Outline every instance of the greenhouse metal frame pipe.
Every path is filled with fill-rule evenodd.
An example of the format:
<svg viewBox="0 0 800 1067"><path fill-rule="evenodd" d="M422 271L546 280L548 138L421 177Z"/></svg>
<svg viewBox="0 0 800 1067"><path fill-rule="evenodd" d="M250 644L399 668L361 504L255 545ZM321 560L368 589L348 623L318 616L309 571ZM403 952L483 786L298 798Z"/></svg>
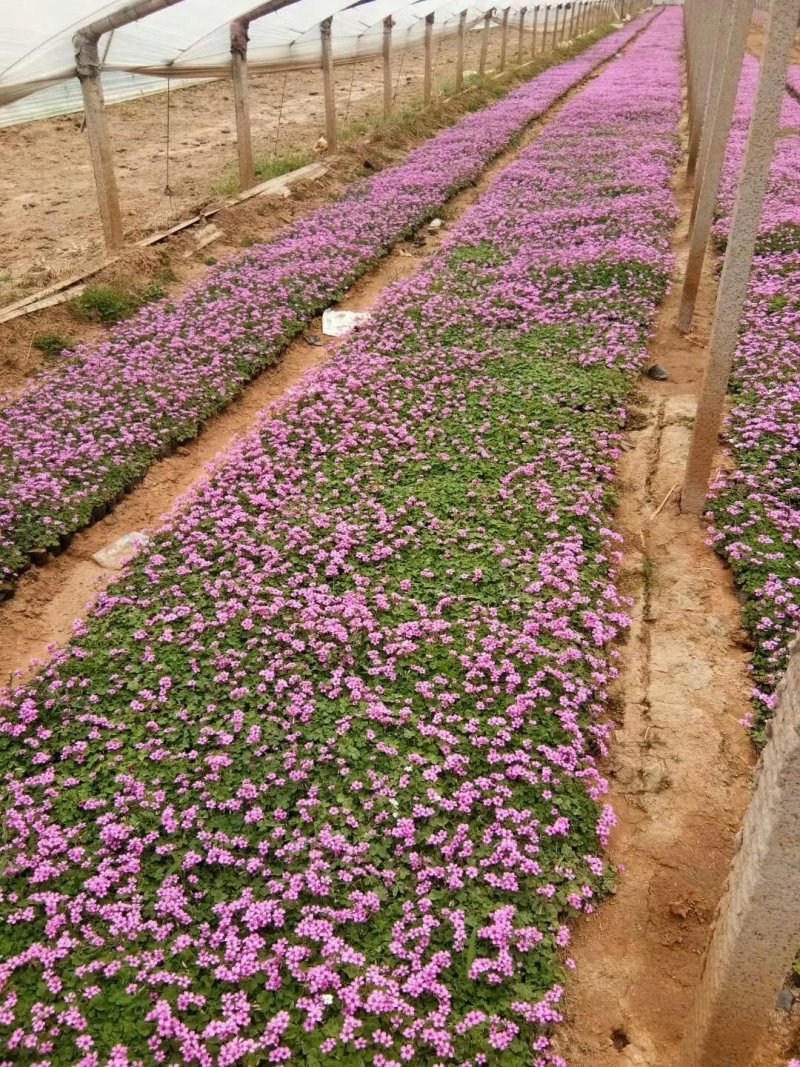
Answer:
<svg viewBox="0 0 800 1067"><path fill-rule="evenodd" d="M681 511L699 516L704 510L713 459L717 446L724 405L745 302L763 204L770 178L770 171L792 46L800 12L800 0L772 0L766 40L762 57L757 91L724 261L709 346L708 360L695 419L681 498Z"/></svg>
<svg viewBox="0 0 800 1067"><path fill-rule="evenodd" d="M725 53L718 70L717 84L712 92L711 112L705 124L701 154L701 163L695 190L688 257L684 275L681 301L677 326L684 334L690 330L709 237L713 221L713 214L722 172L729 133L731 127L753 5L751 0L734 0L734 10L725 39Z"/></svg>
<svg viewBox="0 0 800 1067"><path fill-rule="evenodd" d="M231 21L229 29L231 58L231 69L237 141L237 150L240 191L244 191L255 184L255 178L249 101L247 56L250 24L258 19L292 4L296 0L268 0Z"/></svg>
<svg viewBox="0 0 800 1067"><path fill-rule="evenodd" d="M135 0L135 2L109 15L94 21L79 29L73 36L76 72L80 84L84 107L84 113L105 243L108 250L117 250L122 246L124 238L118 190L113 165L113 159L105 113L103 92L100 78L99 39L106 33L182 1L178 0Z"/></svg>

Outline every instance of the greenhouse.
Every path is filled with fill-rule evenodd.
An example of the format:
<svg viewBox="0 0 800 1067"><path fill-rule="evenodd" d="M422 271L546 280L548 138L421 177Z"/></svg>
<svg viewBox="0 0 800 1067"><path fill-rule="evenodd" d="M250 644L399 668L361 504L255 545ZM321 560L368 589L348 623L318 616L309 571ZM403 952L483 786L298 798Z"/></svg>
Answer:
<svg viewBox="0 0 800 1067"><path fill-rule="evenodd" d="M487 7L434 0L271 0L249 8L232 0L38 0L0 12L0 189L0 1067L324 1067L800 1067L800 0L579 0Z"/></svg>

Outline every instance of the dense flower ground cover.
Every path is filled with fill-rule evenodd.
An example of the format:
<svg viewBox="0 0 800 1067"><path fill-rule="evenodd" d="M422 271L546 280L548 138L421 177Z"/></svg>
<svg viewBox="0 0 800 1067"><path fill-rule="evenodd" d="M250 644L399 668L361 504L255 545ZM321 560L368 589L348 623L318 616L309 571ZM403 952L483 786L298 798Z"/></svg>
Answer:
<svg viewBox="0 0 800 1067"><path fill-rule="evenodd" d="M764 212L732 384L735 401L725 431L736 467L718 476L711 505L714 524L713 542L730 562L738 585L746 596L744 619L756 642L752 667L756 686L754 712L748 721L759 741L772 707L774 689L786 665L789 643L800 627L800 324L800 126L800 104L787 94L781 118L783 129L795 131L795 136L779 138ZM722 243L728 230L757 82L758 64L747 56L726 161L715 233Z"/></svg>
<svg viewBox="0 0 800 1067"><path fill-rule="evenodd" d="M339 298L366 269L400 239L433 215L457 189L467 184L531 122L634 35L651 14L589 47L584 53L541 74L489 108L469 116L412 152L404 163L353 185L341 199L312 214L273 242L255 247L212 270L207 278L174 305L165 301L142 310L135 318L115 328L106 343L81 348L59 373L49 375L0 412L0 578L18 574L27 564L31 551L53 549L112 505L172 443L195 437L199 424L226 405L253 375L276 362L288 341L320 310Z"/></svg>
<svg viewBox="0 0 800 1067"><path fill-rule="evenodd" d="M671 173L678 160L681 18L671 10L570 103L463 218L425 273L394 288L373 321L235 449L78 627L72 643L32 680L0 698L0 766L8 796L0 855L0 1043L9 1065L342 1063L352 1066L559 1064L549 1045L569 966L569 919L589 910L609 878L600 852L613 821L595 759L609 738L603 710L615 666L609 644L628 621L615 581L619 539L610 531L614 471L629 389L644 356L647 333L670 276Z"/></svg>

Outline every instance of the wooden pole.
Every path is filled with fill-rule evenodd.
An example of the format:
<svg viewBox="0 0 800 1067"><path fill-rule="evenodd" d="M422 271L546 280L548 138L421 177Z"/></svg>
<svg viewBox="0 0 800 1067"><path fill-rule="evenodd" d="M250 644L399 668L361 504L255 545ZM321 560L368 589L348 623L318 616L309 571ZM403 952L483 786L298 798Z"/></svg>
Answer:
<svg viewBox="0 0 800 1067"><path fill-rule="evenodd" d="M575 35L575 31L576 11L577 7L576 0L571 0L569 6L570 12L569 39L572 40Z"/></svg>
<svg viewBox="0 0 800 1067"><path fill-rule="evenodd" d="M545 4L544 9L543 32L542 39L541 52L543 53L546 49L549 13L550 9L549 4Z"/></svg>
<svg viewBox="0 0 800 1067"><path fill-rule="evenodd" d="M559 2L554 9L554 18L551 50L555 50L557 46L559 23L559 13L561 9L561 5Z"/></svg>
<svg viewBox="0 0 800 1067"><path fill-rule="evenodd" d="M119 249L123 243L123 232L118 190L115 178L112 154L105 115L103 93L99 77L99 59L98 64L90 74L85 67L78 67L78 73L83 101L84 113L101 219L106 247L111 251Z"/></svg>
<svg viewBox="0 0 800 1067"><path fill-rule="evenodd" d="M718 82L713 93L711 112L704 129L701 150L701 163L695 190L688 257L684 275L678 327L684 334L690 330L717 197L746 44L752 0L734 0L734 7L725 39L725 55L720 66Z"/></svg>
<svg viewBox="0 0 800 1067"><path fill-rule="evenodd" d="M246 30L244 48L240 47L239 42L231 41L232 75L237 144L237 149L240 192L255 185L255 179L248 91L246 47Z"/></svg>
<svg viewBox="0 0 800 1067"><path fill-rule="evenodd" d="M795 640L790 652L788 669L776 693L776 710L770 725L771 735L759 761L754 794L743 824L739 849L734 859L725 896L718 909L703 974L679 1060L679 1067L750 1067L765 1033L779 992L792 965L800 938L800 711L800 644Z"/></svg>
<svg viewBox="0 0 800 1067"><path fill-rule="evenodd" d="M428 13L425 18L424 41L424 69L423 102L424 106L429 106L432 98L432 38L434 22L434 13Z"/></svg>
<svg viewBox="0 0 800 1067"><path fill-rule="evenodd" d="M334 75L331 41L332 15L320 23L321 45L321 58L323 77L325 111L326 119L326 137L328 149L332 154L337 148L337 128Z"/></svg>
<svg viewBox="0 0 800 1067"><path fill-rule="evenodd" d="M86 127L102 225L106 247L111 251L120 249L124 239L118 191L113 166L113 158L105 115L103 91L100 79L100 64L98 42L104 34L175 4L180 0L137 0L80 28L73 37L76 72L81 87Z"/></svg>
<svg viewBox="0 0 800 1067"><path fill-rule="evenodd" d="M255 20L287 6L293 0L268 0L231 21L229 29L235 118L237 137L237 150L240 192L255 185L255 180L247 70L247 53L249 38L249 25Z"/></svg>
<svg viewBox="0 0 800 1067"><path fill-rule="evenodd" d="M505 71L507 50L507 42L508 24L510 13L510 8L506 7L502 12L501 33L500 59L499 64L499 72Z"/></svg>
<svg viewBox="0 0 800 1067"><path fill-rule="evenodd" d="M528 9L523 6L520 10L519 14L520 18L518 29L517 58L517 64L521 65L523 61L524 45L524 35L526 14Z"/></svg>
<svg viewBox="0 0 800 1067"><path fill-rule="evenodd" d="M479 61L479 75L485 75L487 53L488 48L489 28L492 20L494 9L490 9L485 13Z"/></svg>
<svg viewBox="0 0 800 1067"><path fill-rule="evenodd" d="M769 184L770 170L791 51L800 11L800 0L772 0L767 34L761 62L759 81L720 283L709 349L708 361L696 415L681 500L683 512L699 515L704 509L710 472L717 445L723 409L745 301L764 198Z"/></svg>
<svg viewBox="0 0 800 1067"><path fill-rule="evenodd" d="M531 42L531 58L534 58L536 54L536 43L538 24L539 5L534 5L533 14L532 37Z"/></svg>
<svg viewBox="0 0 800 1067"><path fill-rule="evenodd" d="M383 76L383 115L385 119L391 116L393 91L391 60L391 52L392 30L394 22L391 16L387 16L383 21L382 50Z"/></svg>
<svg viewBox="0 0 800 1067"><path fill-rule="evenodd" d="M467 14L466 10L460 13L457 34L457 54L455 80L455 87L456 91L460 91L463 86L465 43L465 35Z"/></svg>

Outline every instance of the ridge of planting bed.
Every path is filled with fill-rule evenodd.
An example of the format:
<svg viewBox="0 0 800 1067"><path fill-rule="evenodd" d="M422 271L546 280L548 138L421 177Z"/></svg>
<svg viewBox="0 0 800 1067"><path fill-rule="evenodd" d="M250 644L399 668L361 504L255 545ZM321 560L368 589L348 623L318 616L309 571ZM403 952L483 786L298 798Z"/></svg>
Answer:
<svg viewBox="0 0 800 1067"><path fill-rule="evenodd" d="M548 69L492 106L467 116L409 154L405 162L350 186L339 200L316 211L270 243L258 245L216 267L182 298L145 307L132 319L113 328L107 342L81 347L58 372L48 374L0 412L0 573L7 595L14 589L10 580L35 559L64 546L72 534L102 515L172 446L195 437L201 424L225 406L255 374L275 364L286 345L319 311L338 300L368 267L433 214L460 188L470 183L523 129L627 42L647 23L651 14L597 42L579 56Z"/></svg>
<svg viewBox="0 0 800 1067"><path fill-rule="evenodd" d="M629 621L615 580L621 538L612 531L614 475L629 394L672 269L669 239L676 217L670 178L679 158L681 18L670 9L577 97L462 218L426 270L393 289L372 320L226 457L77 627L72 641L32 681L0 695L0 768L8 800L0 849L0 1064L94 1067L166 1064L345 1064L349 1067L558 1067L551 1040L569 968L570 920L591 910L611 878L600 852L614 820L596 762L610 735L605 702L617 669L612 643Z"/></svg>
<svg viewBox="0 0 800 1067"><path fill-rule="evenodd" d="M772 711L775 688L786 667L789 645L800 627L800 140L800 104L786 93L781 116L781 127L795 134L777 139L775 152L731 384L734 404L726 422L725 437L735 463L732 470L720 470L711 493L712 542L731 566L744 600L743 621L756 642L751 668L754 682L754 710L746 722L760 742ZM722 246L728 232L758 78L758 61L746 56L718 201L715 237Z"/></svg>

